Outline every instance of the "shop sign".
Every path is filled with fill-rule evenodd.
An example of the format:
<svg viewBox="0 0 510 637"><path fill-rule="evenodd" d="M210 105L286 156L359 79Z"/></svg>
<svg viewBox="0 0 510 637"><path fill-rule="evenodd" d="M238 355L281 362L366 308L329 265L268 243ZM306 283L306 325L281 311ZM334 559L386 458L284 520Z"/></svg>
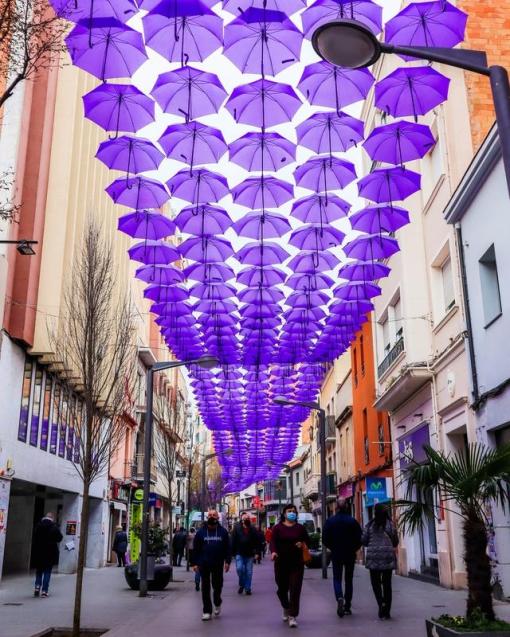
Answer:
<svg viewBox="0 0 510 637"><path fill-rule="evenodd" d="M338 491L338 496L342 498L349 498L353 497L354 493L354 485L352 482L348 482L339 486Z"/></svg>
<svg viewBox="0 0 510 637"><path fill-rule="evenodd" d="M401 467L404 469L408 468L412 465L426 462L427 458L424 448L430 444L429 429L428 423L399 440L399 450Z"/></svg>
<svg viewBox="0 0 510 637"><path fill-rule="evenodd" d="M66 523L66 535L71 536L72 536L76 535L77 525L77 521L75 520L68 520Z"/></svg>
<svg viewBox="0 0 510 637"><path fill-rule="evenodd" d="M386 502L389 500L387 489L387 482L385 477L367 477L366 480L366 499L365 497L366 506L373 506L379 503Z"/></svg>
<svg viewBox="0 0 510 637"><path fill-rule="evenodd" d="M139 488L133 492L133 499L136 501L141 502L143 499L143 489Z"/></svg>
<svg viewBox="0 0 510 637"><path fill-rule="evenodd" d="M184 470L176 470L176 477L179 478L185 478L186 476L186 471Z"/></svg>

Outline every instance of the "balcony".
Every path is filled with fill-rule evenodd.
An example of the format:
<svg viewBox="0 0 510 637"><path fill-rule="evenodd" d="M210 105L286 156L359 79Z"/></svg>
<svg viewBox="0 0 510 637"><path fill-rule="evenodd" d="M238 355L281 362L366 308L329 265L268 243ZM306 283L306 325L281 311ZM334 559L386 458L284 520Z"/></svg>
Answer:
<svg viewBox="0 0 510 637"><path fill-rule="evenodd" d="M400 337L393 346L378 367L378 377L381 378L386 371L390 368L392 364L396 361L400 354L404 352L404 337L400 335Z"/></svg>
<svg viewBox="0 0 510 637"><path fill-rule="evenodd" d="M319 497L320 489L320 474L311 473L307 478L304 484L303 489L303 497L308 498L315 499Z"/></svg>
<svg viewBox="0 0 510 637"><path fill-rule="evenodd" d="M144 472L143 469L144 458L144 454L138 453L140 454L135 454L133 461L131 464L131 477L133 480L142 481ZM157 478L156 464L154 458L153 458L151 462L151 482L156 482Z"/></svg>
<svg viewBox="0 0 510 637"><path fill-rule="evenodd" d="M336 433L335 420L336 420L334 415L330 415L326 417L326 443L336 443Z"/></svg>

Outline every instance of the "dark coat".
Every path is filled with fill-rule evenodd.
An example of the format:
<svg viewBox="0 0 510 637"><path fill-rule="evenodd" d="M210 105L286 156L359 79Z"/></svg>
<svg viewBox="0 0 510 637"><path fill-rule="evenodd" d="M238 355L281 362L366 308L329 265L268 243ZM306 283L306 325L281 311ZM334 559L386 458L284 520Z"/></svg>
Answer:
<svg viewBox="0 0 510 637"><path fill-rule="evenodd" d="M118 530L115 534L114 538L113 547L113 551L121 554L126 553L128 544L128 540L127 533L122 530Z"/></svg>
<svg viewBox="0 0 510 637"><path fill-rule="evenodd" d="M187 535L185 531L178 531L173 537L172 541L172 545L174 552L179 553L183 553L185 549L186 545Z"/></svg>
<svg viewBox="0 0 510 637"><path fill-rule="evenodd" d="M246 533L243 528L243 525L239 523L234 526L232 533L232 553L234 556L239 555L246 557L252 557L256 554L260 556L262 548L262 542L261 535L254 526L249 526Z"/></svg>
<svg viewBox="0 0 510 637"><path fill-rule="evenodd" d="M366 548L365 565L367 569L374 570L392 570L396 568L396 558L395 549L398 545L399 541L398 534L392 522L387 520L385 527L379 527L375 525L374 519L366 525L363 532L362 543Z"/></svg>
<svg viewBox="0 0 510 637"><path fill-rule="evenodd" d="M327 520L324 526L323 535L323 541L327 548L331 550L333 559L340 561L354 561L356 552L361 548L361 543L362 529L358 522L349 514L339 512Z"/></svg>
<svg viewBox="0 0 510 637"><path fill-rule="evenodd" d="M58 543L62 541L63 537L58 527L54 522L47 518L43 518L35 527L33 543L33 558L35 569L46 569L55 566L59 560L59 550Z"/></svg>
<svg viewBox="0 0 510 637"><path fill-rule="evenodd" d="M213 529L209 528L206 523L195 533L192 555L192 566L207 567L217 567L226 563L230 564L231 560L231 546L229 534L225 528L219 525Z"/></svg>

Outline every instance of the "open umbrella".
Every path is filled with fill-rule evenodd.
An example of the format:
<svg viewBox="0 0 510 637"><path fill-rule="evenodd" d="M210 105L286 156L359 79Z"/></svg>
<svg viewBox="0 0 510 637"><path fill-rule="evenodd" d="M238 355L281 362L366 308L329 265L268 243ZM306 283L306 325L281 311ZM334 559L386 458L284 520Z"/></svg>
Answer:
<svg viewBox="0 0 510 637"><path fill-rule="evenodd" d="M115 203L130 207L136 210L143 208L160 208L169 200L170 196L164 185L155 180L143 177L134 177L126 180L124 178L116 180L106 188L106 191Z"/></svg>
<svg viewBox="0 0 510 637"><path fill-rule="evenodd" d="M157 240L167 237L175 233L175 224L165 215L144 210L138 210L122 216L118 219L118 229L123 232L134 238Z"/></svg>
<svg viewBox="0 0 510 637"><path fill-rule="evenodd" d="M189 298L189 293L187 289L178 285L162 286L156 284L148 286L144 291L144 297L159 303L165 303L185 300Z"/></svg>
<svg viewBox="0 0 510 637"><path fill-rule="evenodd" d="M136 132L155 120L155 105L153 100L134 86L127 84L101 84L87 94L83 98L85 117L92 121L107 131L115 131L115 136L118 136L119 131Z"/></svg>
<svg viewBox="0 0 510 637"><path fill-rule="evenodd" d="M284 295L281 290L274 288L266 288L261 286L254 288L247 288L238 293L239 302L260 305L280 302L284 299Z"/></svg>
<svg viewBox="0 0 510 637"><path fill-rule="evenodd" d="M185 169L180 171L170 179L167 184L173 197L174 196L194 204L205 204L211 202L217 202L229 193L228 183L225 177L219 174L203 169L194 169L191 173L189 169Z"/></svg>
<svg viewBox="0 0 510 637"><path fill-rule="evenodd" d="M345 234L336 228L329 226L322 226L314 224L308 224L293 231L289 240L290 244L302 250L313 250L320 251L340 245L345 238Z"/></svg>
<svg viewBox="0 0 510 637"><path fill-rule="evenodd" d="M330 297L323 292L316 290L307 290L305 291L296 291L290 294L287 298L284 304L296 308L306 308L315 307L326 304L330 301Z"/></svg>
<svg viewBox="0 0 510 637"><path fill-rule="evenodd" d="M294 175L298 186L312 190L317 193L344 188L356 179L356 172L353 164L345 160L334 157L321 157L323 156L310 159L302 165L296 168Z"/></svg>
<svg viewBox="0 0 510 637"><path fill-rule="evenodd" d="M158 169L164 158L164 156L161 152L150 140L146 139L127 136L121 136L115 139L105 141L101 143L96 154L96 158L103 162L108 168L125 171L128 177L130 173L135 174Z"/></svg>
<svg viewBox="0 0 510 637"><path fill-rule="evenodd" d="M375 234L383 232L391 233L408 224L410 221L408 212L402 208L396 206L380 205L376 206L367 207L353 214L349 218L350 222L353 229L371 234Z"/></svg>
<svg viewBox="0 0 510 637"><path fill-rule="evenodd" d="M341 278L353 281L366 281L377 280L388 276L391 271L389 267L381 263L360 261L353 261L352 263L348 263L341 267L338 273L338 277Z"/></svg>
<svg viewBox="0 0 510 637"><path fill-rule="evenodd" d="M202 164L217 163L222 156L228 150L222 132L215 128L193 121L184 123L169 125L158 141L169 158L188 163L191 172L195 164Z"/></svg>
<svg viewBox="0 0 510 637"><path fill-rule="evenodd" d="M136 271L135 277L145 282L150 284L167 285L171 285L175 283L180 283L185 279L182 271L171 265L147 265L139 267Z"/></svg>
<svg viewBox="0 0 510 637"><path fill-rule="evenodd" d="M103 81L110 78L131 77L140 66L148 59L142 37L140 33L113 18L95 18L91 20L80 20L66 38L66 44L74 65L88 72Z"/></svg>
<svg viewBox="0 0 510 637"><path fill-rule="evenodd" d="M133 0L49 0L58 16L74 22L78 22L83 19L104 18L115 18L122 22L126 22L137 13L138 8Z"/></svg>
<svg viewBox="0 0 510 637"><path fill-rule="evenodd" d="M179 260L180 256L178 251L172 246L162 241L155 241L147 240L134 245L128 251L130 259L143 263L147 265L152 264L169 264L175 261Z"/></svg>
<svg viewBox="0 0 510 637"><path fill-rule="evenodd" d="M175 219L175 225L183 232L194 235L213 234L222 234L233 224L227 212L223 208L207 205L199 205L197 206L189 207L182 209Z"/></svg>
<svg viewBox="0 0 510 637"><path fill-rule="evenodd" d="M224 10L226 10L236 15L245 11L250 7L263 8L269 10L282 12L287 15L291 15L302 9L306 6L306 0L223 0L222 6Z"/></svg>
<svg viewBox="0 0 510 637"><path fill-rule="evenodd" d="M386 259L398 252L399 248L397 240L393 238L376 234L378 235L362 235L354 239L348 243L343 247L346 256L364 261L373 261L379 259Z"/></svg>
<svg viewBox="0 0 510 637"><path fill-rule="evenodd" d="M358 187L359 195L377 203L390 202L403 200L420 190L421 178L419 174L403 167L387 168L377 169L372 172L358 181Z"/></svg>
<svg viewBox="0 0 510 637"><path fill-rule="evenodd" d="M305 37L311 38L316 29L323 24L339 20L353 20L363 23L375 34L381 33L382 25L382 7L378 4L369 0L316 0L301 15Z"/></svg>
<svg viewBox="0 0 510 637"><path fill-rule="evenodd" d="M233 255L233 251L230 242L219 237L206 235L199 238L193 237L189 238L179 245L178 250L181 255L189 259L203 263L223 263L228 258Z"/></svg>
<svg viewBox="0 0 510 637"><path fill-rule="evenodd" d="M210 300L220 300L235 297L237 292L236 288L231 285L224 282L210 282L206 283L197 283L190 288L190 295L198 298Z"/></svg>
<svg viewBox="0 0 510 637"><path fill-rule="evenodd" d="M362 146L372 160L397 165L424 157L437 142L428 126L412 122L399 121L374 128Z"/></svg>
<svg viewBox="0 0 510 637"><path fill-rule="evenodd" d="M240 236L255 239L264 239L279 238L291 230L291 226L286 217L280 214L272 212L267 212L255 211L247 214L237 221L233 226L233 230Z"/></svg>
<svg viewBox="0 0 510 637"><path fill-rule="evenodd" d="M339 219L347 216L351 205L346 201L335 195L319 195L315 194L295 201L290 214L304 223L309 223L328 224Z"/></svg>
<svg viewBox="0 0 510 637"><path fill-rule="evenodd" d="M233 142L229 145L229 160L251 172L256 171L263 171L267 170L275 172L295 161L296 155L296 147L294 143L288 140L278 133L270 132L249 132Z"/></svg>
<svg viewBox="0 0 510 637"><path fill-rule="evenodd" d="M344 300L351 301L367 300L373 297L381 295L381 288L373 283L365 282L350 282L348 283L342 283L335 287L333 291L334 297Z"/></svg>
<svg viewBox="0 0 510 637"><path fill-rule="evenodd" d="M288 264L289 268L296 273L311 273L332 270L338 265L339 259L331 253L326 251L320 252L313 250L309 251L303 251L294 256Z"/></svg>
<svg viewBox="0 0 510 637"><path fill-rule="evenodd" d="M190 279L203 282L210 281L226 281L235 278L235 274L231 267L220 262L218 263L207 262L205 263L195 263L189 266L184 269L184 276Z"/></svg>
<svg viewBox="0 0 510 637"><path fill-rule="evenodd" d="M286 286L296 290L310 290L329 289L335 284L332 278L320 272L316 272L314 273L296 273L289 276L285 283Z"/></svg>
<svg viewBox="0 0 510 637"><path fill-rule="evenodd" d="M282 180L272 177L261 176L246 179L232 189L232 193L234 202L252 209L264 209L267 207L274 207L278 208L292 199L294 190L292 185Z"/></svg>
<svg viewBox="0 0 510 637"><path fill-rule="evenodd" d="M280 284L284 282L286 278L286 273L275 266L258 267L256 266L250 266L239 271L237 275L237 283L251 287L255 287L259 286L268 287Z"/></svg>
<svg viewBox="0 0 510 637"><path fill-rule="evenodd" d="M247 265L254 265L259 266L270 265L274 263L283 263L289 256L288 252L279 244L272 242L265 242L263 243L253 242L247 244L236 253L235 258L241 263Z"/></svg>
<svg viewBox="0 0 510 637"><path fill-rule="evenodd" d="M315 114L297 126L297 136L299 144L314 151L319 154L323 153L344 152L364 139L364 125L362 121L342 112L336 113L325 112Z"/></svg>
<svg viewBox="0 0 510 637"><path fill-rule="evenodd" d="M224 34L224 55L228 58L244 73L254 73L273 76L293 64L299 61L303 36L294 24L281 12L264 8L248 7L241 15L226 26Z"/></svg>
<svg viewBox="0 0 510 637"><path fill-rule="evenodd" d="M180 116L184 116L187 121L218 112L222 104L227 97L227 93L218 77L214 74L203 71L190 66L185 66L159 75L151 93L164 112Z"/></svg>

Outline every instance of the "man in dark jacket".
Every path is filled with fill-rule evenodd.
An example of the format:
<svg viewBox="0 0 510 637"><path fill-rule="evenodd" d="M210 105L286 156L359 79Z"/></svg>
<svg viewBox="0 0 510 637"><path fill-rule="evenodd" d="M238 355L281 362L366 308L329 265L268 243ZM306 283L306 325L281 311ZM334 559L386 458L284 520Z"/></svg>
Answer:
<svg viewBox="0 0 510 637"><path fill-rule="evenodd" d="M180 527L173 537L172 543L173 553L173 566L181 566L182 561L186 545L187 534L184 528Z"/></svg>
<svg viewBox="0 0 510 637"><path fill-rule="evenodd" d="M350 515L348 506L344 498L339 498L337 502L338 506L337 513L325 522L323 534L323 543L332 551L333 576L334 590L337 601L337 613L341 618L345 615L351 615L351 605L353 593L353 578L356 555L361 546L361 539L362 531L358 522ZM345 592L341 583L345 577Z"/></svg>
<svg viewBox="0 0 510 637"><path fill-rule="evenodd" d="M112 549L117 554L118 567L126 566L126 554L128 543L128 537L126 531L126 525L124 522L122 526L117 528L114 538Z"/></svg>
<svg viewBox="0 0 510 637"><path fill-rule="evenodd" d="M209 509L206 522L195 534L192 555L192 565L195 572L199 571L202 581L203 621L211 620L213 610L213 605L211 601L211 583L213 588L214 617L220 614L222 601L221 596L223 585L223 571L228 572L231 561L231 551L230 538L226 529L219 524L219 514L215 509Z"/></svg>
<svg viewBox="0 0 510 637"><path fill-rule="evenodd" d="M36 526L34 531L33 550L33 556L36 569L36 578L35 583L34 596L47 597L52 570L53 566L58 565L59 555L59 550L58 543L64 538L54 521L53 513L46 514Z"/></svg>
<svg viewBox="0 0 510 637"><path fill-rule="evenodd" d="M236 568L239 580L238 594L246 593L246 595L251 595L254 558L258 560L261 554L261 537L256 528L251 524L250 515L244 511L241 515L241 522L235 525L232 534L232 553L236 561Z"/></svg>

